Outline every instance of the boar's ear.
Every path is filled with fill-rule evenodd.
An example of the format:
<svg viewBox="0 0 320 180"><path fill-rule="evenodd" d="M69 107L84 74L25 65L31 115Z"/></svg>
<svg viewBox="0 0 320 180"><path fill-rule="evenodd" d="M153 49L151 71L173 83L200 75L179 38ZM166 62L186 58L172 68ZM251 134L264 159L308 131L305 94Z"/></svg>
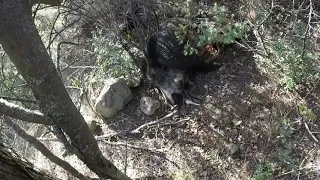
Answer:
<svg viewBox="0 0 320 180"><path fill-rule="evenodd" d="M157 35L155 34L151 36L150 36L147 43L147 57L149 62L153 62L157 60L158 56L157 58Z"/></svg>

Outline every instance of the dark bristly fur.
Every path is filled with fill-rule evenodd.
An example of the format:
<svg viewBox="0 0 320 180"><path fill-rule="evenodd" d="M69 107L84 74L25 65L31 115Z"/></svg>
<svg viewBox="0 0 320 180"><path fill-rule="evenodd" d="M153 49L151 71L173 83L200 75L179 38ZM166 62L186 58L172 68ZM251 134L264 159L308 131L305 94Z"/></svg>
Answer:
<svg viewBox="0 0 320 180"><path fill-rule="evenodd" d="M152 35L148 40L147 47L148 70L147 74L149 78L161 91L172 104L178 103L181 99L185 86L185 82L187 74L189 74L213 71L221 67L214 64L209 64L205 63L203 59L196 54L190 55L184 55L184 44L180 44L175 34L174 28L175 26L174 22L169 22L163 26L157 33Z"/></svg>

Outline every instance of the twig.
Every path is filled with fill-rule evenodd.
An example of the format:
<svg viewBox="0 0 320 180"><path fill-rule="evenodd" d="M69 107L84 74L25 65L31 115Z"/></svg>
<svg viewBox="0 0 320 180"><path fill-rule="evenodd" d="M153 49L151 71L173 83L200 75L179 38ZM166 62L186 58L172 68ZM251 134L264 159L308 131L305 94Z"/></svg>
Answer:
<svg viewBox="0 0 320 180"><path fill-rule="evenodd" d="M124 173L127 174L128 160L128 147L127 138L124 140L126 141L125 146L125 155L124 162L125 160L124 164L125 168L124 166Z"/></svg>
<svg viewBox="0 0 320 180"><path fill-rule="evenodd" d="M179 124L179 123L188 121L192 118L189 117L184 119L183 119L176 122L172 122L161 124L161 126L169 126ZM149 127L153 127L155 126L151 126Z"/></svg>
<svg viewBox="0 0 320 180"><path fill-rule="evenodd" d="M262 26L271 15L273 11L274 8L278 6L276 5L274 5L274 1L272 0L271 5L270 11L269 12L267 16L262 20L260 24L257 25L257 26L259 29L261 25Z"/></svg>
<svg viewBox="0 0 320 180"><path fill-rule="evenodd" d="M264 40L263 36L259 29L260 29L258 26L257 31L257 33L261 41L263 48L265 52L265 56L268 57L270 57L270 54L267 49L266 44Z"/></svg>
<svg viewBox="0 0 320 180"><path fill-rule="evenodd" d="M308 169L311 169L311 167L305 167L307 166L294 170L288 171L274 177L273 179L278 179L278 178L292 173L296 171L300 171Z"/></svg>
<svg viewBox="0 0 320 180"><path fill-rule="evenodd" d="M83 59L79 58L75 60L68 64L65 68L60 71L61 72L63 72L68 69L74 64L79 61Z"/></svg>
<svg viewBox="0 0 320 180"><path fill-rule="evenodd" d="M71 66L67 68L74 69L84 69L88 68L93 69L101 69L101 67L95 66Z"/></svg>
<svg viewBox="0 0 320 180"><path fill-rule="evenodd" d="M268 14L261 22L261 23L256 26L257 30L258 37L260 38L263 48L265 52L265 56L268 57L270 57L270 54L268 50L267 49L262 33L260 32L260 28L271 15L273 11L274 8L278 6L276 6L274 5L274 1L272 0L271 5L271 6L270 10Z"/></svg>
<svg viewBox="0 0 320 180"><path fill-rule="evenodd" d="M304 122L305 127L310 136L319 144L320 144L318 139L313 135L308 126L306 122Z"/></svg>
<svg viewBox="0 0 320 180"><path fill-rule="evenodd" d="M164 120L165 119L172 116L173 115L178 111L176 110L174 110L174 111L159 119L154 121L152 121L143 125L142 125L134 130L130 132L133 133L140 133L140 130L146 127L157 123Z"/></svg>
<svg viewBox="0 0 320 180"><path fill-rule="evenodd" d="M37 6L33 12L33 20L35 20L36 15L40 7L40 3L38 3Z"/></svg>
<svg viewBox="0 0 320 180"><path fill-rule="evenodd" d="M308 157L312 157L311 156L316 150L316 148L314 148L310 150L301 162L299 166L299 169L301 169L303 165L304 165L308 158ZM298 170L298 174L297 177L298 175L297 179L299 180L300 178L300 173L301 175L300 170Z"/></svg>
<svg viewBox="0 0 320 180"><path fill-rule="evenodd" d="M58 72L60 73L60 78L62 75L61 76L60 66L60 55L61 45L66 44L73 45L77 45L77 46L80 44L71 42L66 42L62 41L64 42L59 42L57 48L57 67L56 67Z"/></svg>
<svg viewBox="0 0 320 180"><path fill-rule="evenodd" d="M136 134L140 133L140 130L146 127L149 127L162 121L167 118L172 116L173 115L178 111L176 110L159 119L142 125L137 128L133 130L117 132L113 133L105 134L107 135L97 136L95 137L97 141L101 141L107 138L109 138L115 136L131 134ZM170 125L168 124L163 124L166 125ZM177 123L179 123L178 121Z"/></svg>
<svg viewBox="0 0 320 180"><path fill-rule="evenodd" d="M73 86L65 86L66 89L72 89L82 91L82 88L77 87Z"/></svg>
<svg viewBox="0 0 320 180"><path fill-rule="evenodd" d="M313 91L317 88L318 83L320 82L320 78L319 78L312 88L310 90L302 99L305 100L311 93ZM288 116L294 109L298 107L298 103L296 106L295 104L295 108L294 106L288 113L286 113L285 117L289 117Z"/></svg>
<svg viewBox="0 0 320 180"><path fill-rule="evenodd" d="M58 5L58 13L56 17L53 22L51 29L49 38L49 42L48 47L47 45L48 52L51 58L51 48L50 50L51 46L51 43L50 42L52 42L51 39L52 39L53 31L55 30L56 32L55 27L55 25L60 16L61 12L60 14L60 8Z"/></svg>
<svg viewBox="0 0 320 180"><path fill-rule="evenodd" d="M63 32L70 27L74 25L79 22L81 18L78 18L78 19L65 26L64 28L57 32L56 32L54 36L50 41L48 46L51 46L55 39Z"/></svg>
<svg viewBox="0 0 320 180"><path fill-rule="evenodd" d="M37 138L37 140L42 141L53 141L60 142L59 139L55 138Z"/></svg>
<svg viewBox="0 0 320 180"><path fill-rule="evenodd" d="M303 47L301 56L303 59L303 57L305 53L307 37L310 31L310 24L312 16L313 8L312 0L309 0L309 9L308 22L305 32L304 36Z"/></svg>
<svg viewBox="0 0 320 180"><path fill-rule="evenodd" d="M194 102L188 99L184 101L186 102L185 103L189 105L201 106L200 105L200 104Z"/></svg>
<svg viewBox="0 0 320 180"><path fill-rule="evenodd" d="M142 150L149 151L157 153L162 153L168 149L162 149L150 148L138 146L126 143L119 142L113 143L115 142L109 142L105 140L102 141L105 143L111 145L122 146L126 146L131 148L138 149Z"/></svg>

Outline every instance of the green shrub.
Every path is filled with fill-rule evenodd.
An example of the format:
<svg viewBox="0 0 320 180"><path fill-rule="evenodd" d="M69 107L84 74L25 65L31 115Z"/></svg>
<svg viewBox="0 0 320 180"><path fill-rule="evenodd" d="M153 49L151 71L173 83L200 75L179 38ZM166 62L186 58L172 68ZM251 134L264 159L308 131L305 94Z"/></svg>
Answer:
<svg viewBox="0 0 320 180"><path fill-rule="evenodd" d="M196 53L206 45L214 43L224 44L226 45L235 43L237 39L241 39L244 38L249 30L249 25L245 22L237 22L235 19L233 14L224 6L220 6L216 4L212 7L206 6L199 4L194 4L190 5L186 1L182 3L181 2L180 11L184 12L184 16L182 22L176 30L176 36L180 39L181 43L186 41L185 50L185 55Z"/></svg>
<svg viewBox="0 0 320 180"><path fill-rule="evenodd" d="M141 73L139 68L135 64L131 57L122 47L120 43L116 41L114 42L112 41L110 36L103 35L101 31L97 31L93 37L93 42L94 52L96 56L96 66L100 68L97 68L94 73L95 81L103 81L107 78L111 78L111 77L115 78L122 77L123 79L128 81L133 78L141 77Z"/></svg>
<svg viewBox="0 0 320 180"><path fill-rule="evenodd" d="M252 179L253 180L265 180L272 179L272 169L270 165L266 164L258 164L255 170L254 175Z"/></svg>
<svg viewBox="0 0 320 180"><path fill-rule="evenodd" d="M313 42L310 29L306 23L298 19L295 10L277 6L270 11L272 12L260 10L258 15L259 19L255 23L254 28L261 45L260 47L266 52L266 57L263 57L263 63L268 66L268 69L276 73L279 78L280 82L282 82L287 89L295 89L297 85L302 83L304 84L317 83L320 77L319 59L319 55L314 52L313 47Z"/></svg>

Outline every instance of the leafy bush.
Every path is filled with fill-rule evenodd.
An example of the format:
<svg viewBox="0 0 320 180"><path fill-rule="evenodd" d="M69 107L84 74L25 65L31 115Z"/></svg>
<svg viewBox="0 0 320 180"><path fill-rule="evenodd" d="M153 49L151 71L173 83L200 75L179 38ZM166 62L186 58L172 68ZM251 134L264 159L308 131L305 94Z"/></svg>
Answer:
<svg viewBox="0 0 320 180"><path fill-rule="evenodd" d="M233 14L224 6L220 6L216 4L212 7L206 6L196 3L191 5L186 2L181 3L180 11L184 12L184 16L183 21L176 30L176 36L180 39L181 43L186 41L185 50L185 55L189 54L198 53L198 49L203 49L205 45L215 43L224 44L226 45L235 43L237 39L241 39L244 38L249 30L249 25L245 22L240 22L240 23L236 21Z"/></svg>
<svg viewBox="0 0 320 180"><path fill-rule="evenodd" d="M279 134L277 137L279 148L277 151L277 155L278 165L282 166L282 168L286 168L293 172L294 173L299 173L300 164L301 160L298 158L301 158L300 153L298 147L300 142L299 142L294 138L297 136L293 135L297 133L301 130L298 128L300 127L296 128L293 126L298 124L297 123L293 123L291 119L287 119L283 120L279 130ZM301 120L302 121L307 120L311 120L311 121L315 119L315 115L313 113L311 109L304 105L300 105L302 106L299 106L299 114L296 118ZM296 153L299 152L299 154Z"/></svg>
<svg viewBox="0 0 320 180"><path fill-rule="evenodd" d="M297 18L298 11L279 6L276 6L270 10L269 9L265 11L261 10L256 22L254 23L255 31L260 40L261 47L266 54L262 62L269 67L267 69L274 71L280 79L287 89L295 89L297 85L302 83L304 84L317 83L320 77L319 55L314 52L313 47L312 37L311 35L312 31L307 23Z"/></svg>
<svg viewBox="0 0 320 180"><path fill-rule="evenodd" d="M281 145L286 145L290 140L292 133L293 135L294 129L291 125L291 121L290 119L286 119L282 121L282 124L279 130L279 135L277 137L278 140Z"/></svg>
<svg viewBox="0 0 320 180"><path fill-rule="evenodd" d="M270 165L266 164L258 164L255 170L254 175L252 179L253 180L263 180L272 179L272 169Z"/></svg>
<svg viewBox="0 0 320 180"><path fill-rule="evenodd" d="M142 76L140 69L135 65L132 59L128 53L124 50L119 42L112 42L110 36L103 35L101 31L97 31L93 37L93 43L94 51L97 60L96 63L98 67L95 72L95 81L104 81L104 79L113 77L114 78L121 77L128 82L133 79L138 78Z"/></svg>
<svg viewBox="0 0 320 180"><path fill-rule="evenodd" d="M271 45L272 50L271 51L273 57L271 58L274 65L283 75L283 79L285 80L286 86L290 89L296 89L296 84L306 82L316 82L319 78L320 73L319 69L315 64L315 63L319 57L317 54L304 46L303 44L304 40L299 38L290 39L283 37L276 42L272 42ZM306 43L311 44L310 40L306 40L305 44Z"/></svg>

